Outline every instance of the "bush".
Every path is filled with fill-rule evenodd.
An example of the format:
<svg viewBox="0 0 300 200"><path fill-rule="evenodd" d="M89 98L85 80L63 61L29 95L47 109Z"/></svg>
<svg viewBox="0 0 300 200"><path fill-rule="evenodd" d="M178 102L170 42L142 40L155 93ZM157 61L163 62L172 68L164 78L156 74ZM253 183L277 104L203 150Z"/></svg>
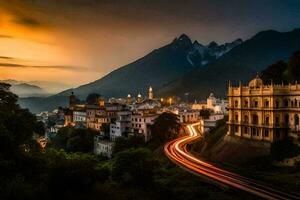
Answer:
<svg viewBox="0 0 300 200"><path fill-rule="evenodd" d="M122 185L130 185L140 187L145 187L151 185L153 181L154 173L154 169L158 167L158 161L154 157L152 153L148 149L142 148L136 149L129 149L118 153L114 159L112 166L112 179L118 183Z"/></svg>

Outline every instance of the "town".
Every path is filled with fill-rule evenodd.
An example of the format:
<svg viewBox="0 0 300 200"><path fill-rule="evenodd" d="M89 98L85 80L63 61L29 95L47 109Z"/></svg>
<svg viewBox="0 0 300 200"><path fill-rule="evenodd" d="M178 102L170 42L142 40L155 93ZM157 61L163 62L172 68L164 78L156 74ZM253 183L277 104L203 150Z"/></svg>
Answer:
<svg viewBox="0 0 300 200"><path fill-rule="evenodd" d="M113 143L117 137L129 137L133 135L142 138L144 142L148 142L151 138L151 126L159 115L165 112L169 112L177 115L179 120L182 125L200 122L199 130L203 133L207 132L216 125L217 121L224 118L228 113L227 109L228 101L223 99L218 99L212 94L208 97L206 101L196 102L192 104L181 102L176 102L170 98L165 99L161 98L156 98L152 87L150 85L147 97L143 97L139 93L135 99L129 93L127 98L119 99L112 98L106 101L98 95L92 94L93 98L84 103L80 102L72 92L69 98L69 106L65 108L58 108L51 112L44 112L37 114L37 119L46 124L52 124L46 128L46 138L38 138L42 141L50 140L57 133L60 128L68 126L79 128L89 128L98 131L99 135L95 136L94 141L94 153L109 157L111 157Z"/></svg>
<svg viewBox="0 0 300 200"><path fill-rule="evenodd" d="M236 200L270 199L275 200L300 200L300 1L292 0L279 1L193 0L182 1L116 0L112 1L98 0L0 0L0 200L51 200L55 199L90 200L193 200L197 199Z"/></svg>

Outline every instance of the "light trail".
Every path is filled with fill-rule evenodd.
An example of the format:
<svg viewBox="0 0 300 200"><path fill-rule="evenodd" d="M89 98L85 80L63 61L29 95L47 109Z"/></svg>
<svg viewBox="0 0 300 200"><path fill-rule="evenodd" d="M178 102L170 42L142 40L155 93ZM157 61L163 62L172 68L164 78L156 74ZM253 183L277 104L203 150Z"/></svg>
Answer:
<svg viewBox="0 0 300 200"><path fill-rule="evenodd" d="M216 181L218 183L227 185L250 193L266 199L300 199L299 195L286 193L272 188L261 183L255 180L247 178L242 176L219 168L195 157L187 151L187 145L193 142L201 137L197 132L194 127L200 124L198 123L186 126L189 132L189 136L184 136L167 143L164 148L165 153L173 162L187 170L195 174L204 176Z"/></svg>

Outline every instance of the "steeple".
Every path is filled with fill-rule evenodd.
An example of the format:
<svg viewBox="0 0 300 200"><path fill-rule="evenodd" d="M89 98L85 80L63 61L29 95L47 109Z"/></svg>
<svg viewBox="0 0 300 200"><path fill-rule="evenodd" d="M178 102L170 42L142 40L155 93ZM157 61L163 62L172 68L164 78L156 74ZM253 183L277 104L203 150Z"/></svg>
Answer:
<svg viewBox="0 0 300 200"><path fill-rule="evenodd" d="M76 103L76 96L75 96L73 91L72 91L70 96L69 97L69 106L74 106Z"/></svg>
<svg viewBox="0 0 300 200"><path fill-rule="evenodd" d="M151 86L150 85L148 92L148 97L149 99L153 99L153 90Z"/></svg>

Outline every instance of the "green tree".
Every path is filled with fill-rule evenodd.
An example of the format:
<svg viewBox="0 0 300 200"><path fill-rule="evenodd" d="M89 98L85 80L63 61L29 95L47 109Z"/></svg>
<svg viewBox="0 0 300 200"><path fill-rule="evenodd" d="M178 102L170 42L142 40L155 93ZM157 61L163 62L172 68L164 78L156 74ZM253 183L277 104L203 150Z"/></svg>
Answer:
<svg viewBox="0 0 300 200"><path fill-rule="evenodd" d="M153 135L153 136L158 138L162 141L166 141L174 138L177 136L178 136L181 126L178 119L177 115L168 112L164 112L155 119L154 123L151 128Z"/></svg>
<svg viewBox="0 0 300 200"><path fill-rule="evenodd" d="M212 110L210 109L201 109L200 112L200 116L205 119L208 119L210 116L212 112Z"/></svg>
<svg viewBox="0 0 300 200"><path fill-rule="evenodd" d="M158 168L158 161L154 157L150 150L142 148L135 149L132 148L121 152L117 154L113 161L112 168L112 179L122 185L131 185L139 187L146 187L152 184L153 182L155 168Z"/></svg>
<svg viewBox="0 0 300 200"><path fill-rule="evenodd" d="M290 82L299 81L300 81L300 51L298 51L294 53L291 57L288 62L288 70L289 74Z"/></svg>

